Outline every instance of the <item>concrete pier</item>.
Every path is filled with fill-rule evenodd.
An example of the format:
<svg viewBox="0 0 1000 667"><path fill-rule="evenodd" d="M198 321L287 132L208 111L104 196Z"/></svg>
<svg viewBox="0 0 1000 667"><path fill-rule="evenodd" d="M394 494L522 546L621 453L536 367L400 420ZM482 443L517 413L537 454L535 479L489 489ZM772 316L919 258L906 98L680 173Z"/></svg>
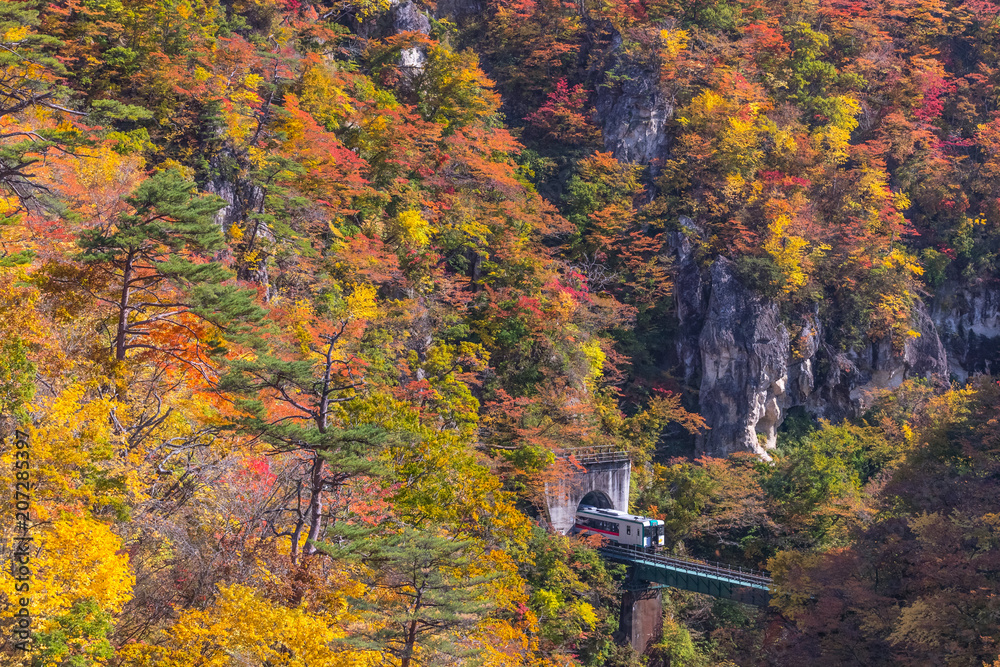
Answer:
<svg viewBox="0 0 1000 667"><path fill-rule="evenodd" d="M630 644L635 651L640 654L645 654L650 648L661 637L663 612L662 599L662 591L657 588L624 592L622 601L619 630L616 638L619 644Z"/></svg>

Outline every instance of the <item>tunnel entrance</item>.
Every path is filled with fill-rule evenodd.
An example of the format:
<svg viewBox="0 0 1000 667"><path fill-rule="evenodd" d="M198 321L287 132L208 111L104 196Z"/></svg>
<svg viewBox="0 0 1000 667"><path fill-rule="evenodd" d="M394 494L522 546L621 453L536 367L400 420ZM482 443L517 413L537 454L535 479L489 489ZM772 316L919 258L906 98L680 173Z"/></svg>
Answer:
<svg viewBox="0 0 1000 667"><path fill-rule="evenodd" d="M578 508L581 506L587 505L602 509L615 509L615 508L609 496L605 492L595 490L587 493L579 503Z"/></svg>

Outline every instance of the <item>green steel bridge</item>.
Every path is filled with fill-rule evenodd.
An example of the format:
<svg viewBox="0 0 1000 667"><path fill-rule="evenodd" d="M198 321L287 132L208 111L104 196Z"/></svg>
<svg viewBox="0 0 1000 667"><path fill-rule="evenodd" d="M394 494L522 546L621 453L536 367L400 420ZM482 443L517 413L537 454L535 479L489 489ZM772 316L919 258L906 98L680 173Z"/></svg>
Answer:
<svg viewBox="0 0 1000 667"><path fill-rule="evenodd" d="M632 576L639 581L701 593L757 606L765 607L769 604L772 580L765 573L744 568L733 568L719 564L648 553L638 549L620 546L605 546L600 548L600 552L606 559L626 564L633 568Z"/></svg>

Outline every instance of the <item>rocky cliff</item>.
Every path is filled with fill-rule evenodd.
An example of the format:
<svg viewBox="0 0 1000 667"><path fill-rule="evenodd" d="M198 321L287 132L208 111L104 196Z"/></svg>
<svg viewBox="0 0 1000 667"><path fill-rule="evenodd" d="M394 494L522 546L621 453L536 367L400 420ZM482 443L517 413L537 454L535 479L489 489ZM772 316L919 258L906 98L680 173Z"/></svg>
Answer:
<svg viewBox="0 0 1000 667"><path fill-rule="evenodd" d="M872 341L861 349L840 352L828 344L822 322L816 313L789 322L782 319L778 304L759 295L742 283L732 262L722 256L706 266L693 256L699 230L689 218L680 218L681 231L669 235L668 246L674 260L674 305L678 324L674 358L663 361L683 381L692 396L698 396L692 406L702 414L711 428L696 441L696 453L721 456L738 451L752 451L763 457L776 446L777 432L790 408L801 406L814 416L835 421L862 413L878 390L897 387L907 378L920 377L936 383L947 383L950 373L962 380L971 372L988 371L1000 345L1000 290L958 291L933 299L931 311L919 299L913 310L912 330L920 335L908 338L900 349L889 341ZM632 66L623 84L599 87L596 102L606 148L619 159L656 167L669 153L672 139L666 129L674 111L671 98L660 89L653 73Z"/></svg>
<svg viewBox="0 0 1000 667"><path fill-rule="evenodd" d="M777 427L790 401L789 381L790 339L787 329L781 322L778 306L755 295L740 283L728 258L719 258L712 265L710 271L710 293L703 325L698 340L701 368L701 377L699 397L702 413L711 429L699 437L700 453L719 456L743 449L763 455L775 445Z"/></svg>
<svg viewBox="0 0 1000 667"><path fill-rule="evenodd" d="M1000 374L1000 285L988 284L966 287L947 282L937 290L931 302L931 316L940 333L948 355L949 371L956 380L963 382L972 374L981 373Z"/></svg>
<svg viewBox="0 0 1000 667"><path fill-rule="evenodd" d="M765 458L776 443L778 430L789 408L801 406L814 416L836 421L863 412L878 390L897 387L907 378L920 377L936 383L947 382L949 361L935 323L922 302L915 303L912 327L919 336L908 338L899 350L887 340L872 342L860 349L840 352L826 343L822 324L814 314L792 322L782 320L778 304L757 294L742 283L731 260L721 256L704 270L691 257L690 244L681 232L670 237L676 259L675 296L680 333L676 342L678 372L698 395L698 409L710 427L696 442L697 453L720 457L738 451L751 451Z"/></svg>
<svg viewBox="0 0 1000 667"><path fill-rule="evenodd" d="M605 150L609 151L620 161L648 165L656 172L669 148L673 136L667 131L667 123L673 118L675 107L673 96L665 91L658 83L658 75L649 64L627 62L618 54L622 41L620 35L612 39L612 53L606 66L610 70L619 72L614 81L609 80L605 71L601 73L601 80L596 87L595 107L602 133Z"/></svg>

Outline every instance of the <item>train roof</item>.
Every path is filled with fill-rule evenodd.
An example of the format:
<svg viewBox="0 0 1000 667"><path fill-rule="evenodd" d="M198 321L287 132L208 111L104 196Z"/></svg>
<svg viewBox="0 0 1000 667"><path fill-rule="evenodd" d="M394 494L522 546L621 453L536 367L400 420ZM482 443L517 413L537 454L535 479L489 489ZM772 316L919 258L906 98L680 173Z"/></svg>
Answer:
<svg viewBox="0 0 1000 667"><path fill-rule="evenodd" d="M589 516L593 516L619 519L644 523L649 521L649 525L661 525L661 521L647 517L631 514L627 512L584 505L577 509L577 514L585 514Z"/></svg>

